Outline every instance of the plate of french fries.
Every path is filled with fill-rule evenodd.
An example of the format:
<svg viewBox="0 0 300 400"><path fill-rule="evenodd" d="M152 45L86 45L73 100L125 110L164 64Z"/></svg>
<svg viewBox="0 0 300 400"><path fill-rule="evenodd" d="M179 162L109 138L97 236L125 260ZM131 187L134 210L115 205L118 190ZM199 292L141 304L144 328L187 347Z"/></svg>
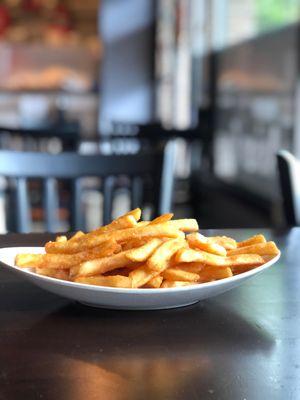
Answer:
<svg viewBox="0 0 300 400"><path fill-rule="evenodd" d="M267 269L279 259L280 252L274 242L268 242L261 233L240 242L231 237L221 236L206 237L199 233L198 222L194 219L173 219L173 214L164 214L150 221L141 221L141 209L135 209L105 225L88 233L78 232L69 238L65 236L58 236L55 241L50 241L43 247L20 247L0 249L0 262L27 278L40 287L56 294L93 306L118 309L158 309L185 306L224 292L239 285L245 280Z"/></svg>

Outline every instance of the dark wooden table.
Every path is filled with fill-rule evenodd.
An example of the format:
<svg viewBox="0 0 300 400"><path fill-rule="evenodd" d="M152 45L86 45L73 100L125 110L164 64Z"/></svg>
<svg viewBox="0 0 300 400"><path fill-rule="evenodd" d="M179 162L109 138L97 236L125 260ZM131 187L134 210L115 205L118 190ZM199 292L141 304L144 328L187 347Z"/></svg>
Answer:
<svg viewBox="0 0 300 400"><path fill-rule="evenodd" d="M284 232L267 232L268 237L276 240L283 253L281 261L269 270L230 292L186 308L161 311L115 311L89 308L43 291L13 274L0 269L0 400L10 400L53 399L57 400L102 399L106 400L167 399L291 400L300 398L300 228ZM0 246L40 245L51 235L0 235ZM254 232L249 230L223 231L241 240Z"/></svg>

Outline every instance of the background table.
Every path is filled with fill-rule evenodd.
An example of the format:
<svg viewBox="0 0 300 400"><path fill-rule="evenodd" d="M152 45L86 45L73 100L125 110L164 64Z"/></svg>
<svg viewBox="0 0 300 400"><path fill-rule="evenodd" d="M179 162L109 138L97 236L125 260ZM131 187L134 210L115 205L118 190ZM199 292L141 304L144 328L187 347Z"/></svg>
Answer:
<svg viewBox="0 0 300 400"><path fill-rule="evenodd" d="M285 400L300 399L300 229L296 228L286 232L265 232L268 237L276 240L283 253L281 261L269 270L230 292L185 308L161 311L115 311L89 308L43 291L9 272L0 269L0 400L53 399L57 400L100 399L109 400L134 399L204 399L257 400L262 399ZM31 245L41 245L51 235L0 235L0 246ZM222 231L241 240L255 232L250 230Z"/></svg>

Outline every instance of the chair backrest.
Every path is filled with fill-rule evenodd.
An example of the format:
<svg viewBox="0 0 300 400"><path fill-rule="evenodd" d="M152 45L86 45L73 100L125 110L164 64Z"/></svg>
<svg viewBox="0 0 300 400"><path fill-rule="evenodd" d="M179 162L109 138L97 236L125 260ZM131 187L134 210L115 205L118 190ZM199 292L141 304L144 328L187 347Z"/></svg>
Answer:
<svg viewBox="0 0 300 400"><path fill-rule="evenodd" d="M284 213L286 220L287 225L295 226L300 224L300 162L289 152L285 150L282 150L277 153L277 160L281 190L283 203Z"/></svg>
<svg viewBox="0 0 300 400"><path fill-rule="evenodd" d="M40 151L45 150L45 140L48 141L52 139L59 139L63 151L77 151L79 143L79 127L74 125L64 129L59 129L59 127L55 127L47 129L34 129L16 128L0 126L0 148L4 150L9 150L13 149L15 145L14 138L18 138L22 141L18 144L18 149L22 151Z"/></svg>
<svg viewBox="0 0 300 400"><path fill-rule="evenodd" d="M162 151L144 152L132 155L80 155L76 153L63 153L56 155L52 155L45 153L40 153L0 151L0 175L15 182L12 198L15 200L15 206L9 214L15 216L16 223L14 230L18 232L30 232L31 215L28 194L28 179L41 179L43 183L43 206L47 231L53 232L57 231L57 213L58 203L57 180L61 179L70 181L71 191L71 210L70 230L84 229L81 206L82 202L81 177L101 177L101 190L103 194L103 223L107 223L111 220L113 195L115 187L115 178L121 176L127 176L130 182L131 207L134 208L142 205L144 189L143 184L146 178L152 180L153 206L154 214L170 211L172 199L173 179L172 165L174 161L172 149ZM14 207L11 202L10 207Z"/></svg>

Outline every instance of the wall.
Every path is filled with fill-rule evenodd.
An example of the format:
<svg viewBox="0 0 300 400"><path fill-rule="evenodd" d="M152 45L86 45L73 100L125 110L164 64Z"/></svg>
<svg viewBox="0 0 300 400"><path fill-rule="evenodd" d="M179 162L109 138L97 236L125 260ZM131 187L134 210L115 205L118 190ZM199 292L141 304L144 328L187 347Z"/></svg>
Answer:
<svg viewBox="0 0 300 400"><path fill-rule="evenodd" d="M104 133L111 132L112 122L137 123L146 123L152 120L154 116L153 98L154 84L154 1L150 0L103 0L99 12L99 27L104 49L103 60L100 75L100 108L99 119L100 131Z"/></svg>

